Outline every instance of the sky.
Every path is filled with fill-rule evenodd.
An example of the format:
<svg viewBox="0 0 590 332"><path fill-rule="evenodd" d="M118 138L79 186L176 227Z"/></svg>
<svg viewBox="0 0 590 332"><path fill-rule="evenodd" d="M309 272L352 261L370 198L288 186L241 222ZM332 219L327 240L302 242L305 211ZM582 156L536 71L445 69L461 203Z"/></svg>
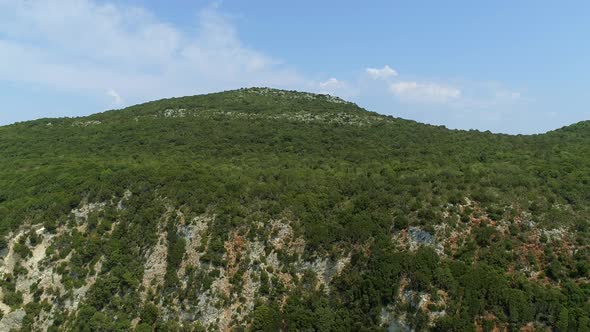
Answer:
<svg viewBox="0 0 590 332"><path fill-rule="evenodd" d="M252 86L263 86L332 94L354 102L371 111L456 129L470 129L515 134L541 133L590 118L590 1L458 1L399 1L387 0L361 1L333 0L315 1L227 0L223 1L171 0L0 0L0 125L46 117L81 116L167 97L199 94Z"/></svg>

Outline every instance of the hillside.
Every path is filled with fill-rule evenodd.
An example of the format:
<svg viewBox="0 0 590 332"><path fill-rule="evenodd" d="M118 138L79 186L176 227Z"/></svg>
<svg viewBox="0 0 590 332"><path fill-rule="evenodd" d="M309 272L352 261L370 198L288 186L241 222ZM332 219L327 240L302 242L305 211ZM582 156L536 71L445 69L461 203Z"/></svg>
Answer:
<svg viewBox="0 0 590 332"><path fill-rule="evenodd" d="M0 223L1 331L15 330L86 331L334 331L415 330L456 331L529 330L590 331L590 125L581 123L540 135L516 136L448 129L372 113L336 97L262 88L251 88L197 96L167 99L79 118L43 119L0 127Z"/></svg>

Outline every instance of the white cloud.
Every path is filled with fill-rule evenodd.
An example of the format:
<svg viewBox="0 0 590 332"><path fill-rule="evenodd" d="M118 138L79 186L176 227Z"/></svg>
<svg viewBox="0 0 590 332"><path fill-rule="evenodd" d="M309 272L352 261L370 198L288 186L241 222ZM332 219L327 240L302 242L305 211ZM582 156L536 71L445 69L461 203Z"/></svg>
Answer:
<svg viewBox="0 0 590 332"><path fill-rule="evenodd" d="M384 79L398 75L397 71L396 71L387 65L384 66L384 67L380 69L374 68L367 68L366 71L369 76L374 79Z"/></svg>
<svg viewBox="0 0 590 332"><path fill-rule="evenodd" d="M358 96L358 82L354 82L350 83L346 81L335 79L337 78L329 78L328 80L321 82L316 82L314 86L304 87L310 89L310 91L316 92L322 94L328 94L340 97L346 99L351 100Z"/></svg>
<svg viewBox="0 0 590 332"><path fill-rule="evenodd" d="M89 0L72 0L50 1L0 0L0 81L16 82L40 85L100 97L106 90L115 102L136 102L170 96L193 94L256 85L296 88L300 88L310 83L294 70L268 55L243 45L231 21L213 6L201 10L192 33L188 33L172 24L162 21L144 9ZM111 89L119 98L110 94Z"/></svg>
<svg viewBox="0 0 590 332"><path fill-rule="evenodd" d="M122 104L123 100L119 93L112 89L108 89L107 93L111 98L112 96L113 103L114 105L118 105Z"/></svg>
<svg viewBox="0 0 590 332"><path fill-rule="evenodd" d="M331 78L327 80L328 81L318 83L321 90L333 90L344 87L344 83L340 81L335 78Z"/></svg>
<svg viewBox="0 0 590 332"><path fill-rule="evenodd" d="M390 91L396 96L403 101L409 102L426 103L444 103L455 100L461 97L461 90L451 86L447 86L429 82L424 83L420 83L409 81L404 81L400 82L397 82L390 85Z"/></svg>

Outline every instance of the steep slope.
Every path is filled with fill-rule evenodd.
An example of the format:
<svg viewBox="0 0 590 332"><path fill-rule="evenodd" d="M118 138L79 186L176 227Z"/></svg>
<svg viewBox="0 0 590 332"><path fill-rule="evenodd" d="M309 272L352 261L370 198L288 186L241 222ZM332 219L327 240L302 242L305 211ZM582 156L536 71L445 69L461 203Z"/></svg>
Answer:
<svg viewBox="0 0 590 332"><path fill-rule="evenodd" d="M589 263L590 138L588 126L582 123L542 135L518 136L450 130L368 112L353 104L331 96L260 88L251 88L206 95L162 100L81 118L45 119L0 127L0 212L2 293L0 330L234 330L315 330L328 331L389 329L480 330L529 328L583 331L589 327L590 306Z"/></svg>

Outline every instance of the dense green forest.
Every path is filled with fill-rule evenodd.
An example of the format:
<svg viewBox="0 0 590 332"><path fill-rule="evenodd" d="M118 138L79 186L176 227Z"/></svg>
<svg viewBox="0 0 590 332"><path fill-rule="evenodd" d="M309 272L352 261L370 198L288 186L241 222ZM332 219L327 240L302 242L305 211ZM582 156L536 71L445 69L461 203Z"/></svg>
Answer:
<svg viewBox="0 0 590 332"><path fill-rule="evenodd" d="M454 130L372 113L332 96L259 88L253 88L189 97L166 99L80 118L42 119L0 127L0 251L5 261L0 268L3 322L18 320L11 328L18 330L135 331L360 331L399 330L470 331L515 330L590 331L590 122L580 123L540 135L504 135L487 132Z"/></svg>

